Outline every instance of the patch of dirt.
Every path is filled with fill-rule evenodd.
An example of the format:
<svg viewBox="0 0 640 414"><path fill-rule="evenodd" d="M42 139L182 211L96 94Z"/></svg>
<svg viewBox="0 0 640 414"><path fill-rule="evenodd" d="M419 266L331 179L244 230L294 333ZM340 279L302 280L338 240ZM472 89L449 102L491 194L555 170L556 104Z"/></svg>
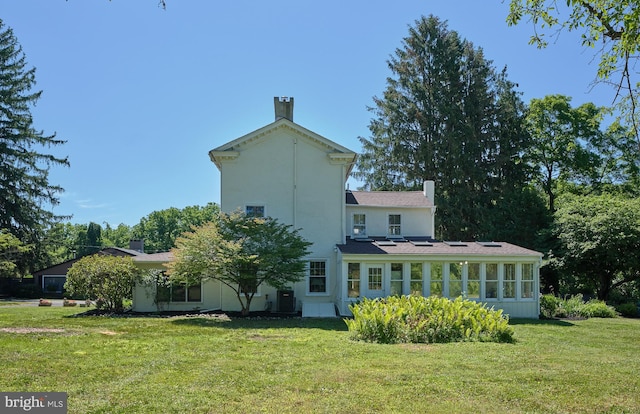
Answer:
<svg viewBox="0 0 640 414"><path fill-rule="evenodd" d="M163 318L182 317L216 318L221 320L242 319L265 320L280 319L301 318L301 313L281 313L261 311L253 311L247 317L238 312L232 312L214 311L208 312L186 311L175 311L153 312L148 313L144 312L139 312L127 311L120 313L105 311L96 309L92 309L84 312L68 316L71 317L77 317L94 316L120 318L151 317Z"/></svg>
<svg viewBox="0 0 640 414"><path fill-rule="evenodd" d="M21 334L44 333L64 333L65 331L64 329L54 328L30 328L26 327L24 328L0 328L0 332L13 333Z"/></svg>

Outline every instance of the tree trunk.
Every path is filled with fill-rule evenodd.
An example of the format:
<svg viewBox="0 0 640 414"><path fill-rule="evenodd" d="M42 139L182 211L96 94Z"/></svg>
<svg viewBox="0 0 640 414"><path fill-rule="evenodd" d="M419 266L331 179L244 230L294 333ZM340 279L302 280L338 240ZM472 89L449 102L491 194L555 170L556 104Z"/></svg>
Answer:
<svg viewBox="0 0 640 414"><path fill-rule="evenodd" d="M611 288L611 284L612 278L607 274L602 273L600 276L599 281L599 285L597 291L597 296L599 300L606 301L610 292Z"/></svg>

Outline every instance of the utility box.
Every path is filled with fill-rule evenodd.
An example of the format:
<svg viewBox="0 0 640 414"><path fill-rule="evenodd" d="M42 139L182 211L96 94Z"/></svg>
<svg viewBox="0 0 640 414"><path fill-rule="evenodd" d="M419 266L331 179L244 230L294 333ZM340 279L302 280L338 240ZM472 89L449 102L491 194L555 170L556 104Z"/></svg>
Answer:
<svg viewBox="0 0 640 414"><path fill-rule="evenodd" d="M294 290L278 290L277 294L278 296L278 312L283 312L288 313L295 312L295 305Z"/></svg>

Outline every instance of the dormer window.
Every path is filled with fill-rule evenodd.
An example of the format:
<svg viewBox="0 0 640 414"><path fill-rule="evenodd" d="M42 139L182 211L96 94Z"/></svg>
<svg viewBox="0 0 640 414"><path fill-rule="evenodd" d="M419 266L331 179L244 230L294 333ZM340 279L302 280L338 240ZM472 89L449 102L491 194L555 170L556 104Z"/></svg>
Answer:
<svg viewBox="0 0 640 414"><path fill-rule="evenodd" d="M353 214L353 227L352 232L354 238L365 238L367 234L366 231L366 219L365 214Z"/></svg>
<svg viewBox="0 0 640 414"><path fill-rule="evenodd" d="M391 236L401 236L401 218L400 214L389 214L388 219L388 235Z"/></svg>

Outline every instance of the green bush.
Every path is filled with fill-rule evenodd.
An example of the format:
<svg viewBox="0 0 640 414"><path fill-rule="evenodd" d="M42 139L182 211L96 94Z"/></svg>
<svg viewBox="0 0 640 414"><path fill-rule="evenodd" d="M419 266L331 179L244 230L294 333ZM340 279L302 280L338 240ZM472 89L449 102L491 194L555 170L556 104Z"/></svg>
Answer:
<svg viewBox="0 0 640 414"><path fill-rule="evenodd" d="M615 309L602 301L593 299L585 303L582 294L578 294L564 299L560 299L552 295L542 295L540 302L541 313L543 317L552 318L585 318L596 317L609 318L616 317Z"/></svg>
<svg viewBox="0 0 640 414"><path fill-rule="evenodd" d="M354 318L345 320L353 339L382 343L441 343L459 341L480 341L513 342L513 329L508 324L508 318L499 310L488 309L484 304L459 298L452 301L446 298L414 296L395 296L387 298L365 299L349 306Z"/></svg>
<svg viewBox="0 0 640 414"><path fill-rule="evenodd" d="M613 318L617 316L614 308L607 305L604 301L596 300L590 300L582 305L582 306L579 310L579 315L586 318L596 317L603 318Z"/></svg>
<svg viewBox="0 0 640 414"><path fill-rule="evenodd" d="M617 312L619 312L622 316L627 317L637 317L638 315L638 307L636 303L632 303L628 302L629 303L624 303L619 305L615 308Z"/></svg>
<svg viewBox="0 0 640 414"><path fill-rule="evenodd" d="M560 300L555 296L551 294L546 294L541 296L540 301L540 310L543 317L548 318L552 318L556 316L556 312L559 306Z"/></svg>

